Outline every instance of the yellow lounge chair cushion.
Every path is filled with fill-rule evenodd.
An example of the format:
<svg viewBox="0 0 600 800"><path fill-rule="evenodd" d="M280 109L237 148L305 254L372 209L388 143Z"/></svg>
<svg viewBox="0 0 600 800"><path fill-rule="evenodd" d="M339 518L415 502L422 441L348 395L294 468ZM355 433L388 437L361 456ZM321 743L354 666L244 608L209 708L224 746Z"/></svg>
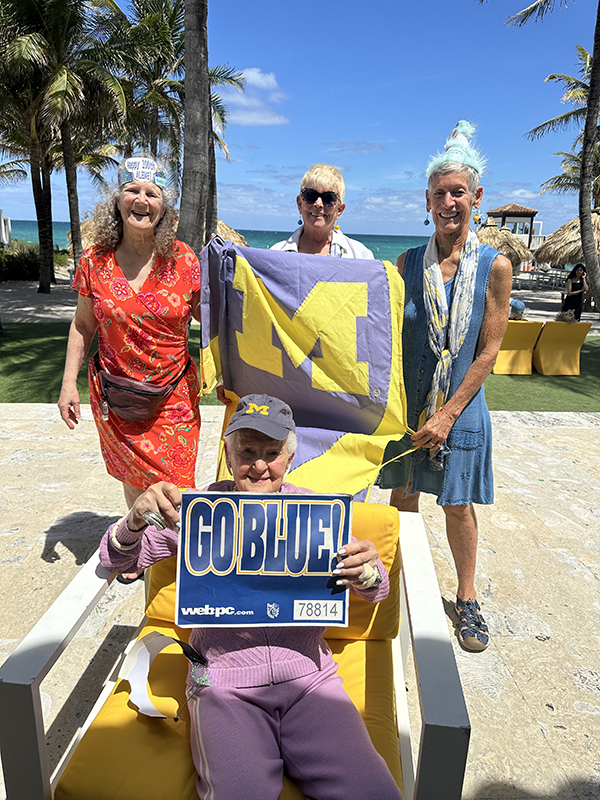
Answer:
<svg viewBox="0 0 600 800"><path fill-rule="evenodd" d="M550 321L545 324L533 352L533 364L538 372L545 375L580 375L580 350L592 323L573 323Z"/></svg>
<svg viewBox="0 0 600 800"><path fill-rule="evenodd" d="M533 349L544 322L509 320L493 370L493 374L532 374L532 357Z"/></svg>
<svg viewBox="0 0 600 800"><path fill-rule="evenodd" d="M129 683L120 680L82 739L56 787L55 800L197 800L195 771L190 750L189 714L184 710L180 721L150 718L139 714L129 702ZM364 718L375 747L385 759L397 782L401 787L401 769L399 760L391 649L390 641L346 641L338 639L331 643L347 691ZM160 653L154 660L148 680L151 697L160 711L174 715L185 700L185 679L188 662L174 644ZM150 621L140 635L155 631L185 639L188 632L158 621ZM281 800L301 800L303 794L285 777Z"/></svg>
<svg viewBox="0 0 600 800"><path fill-rule="evenodd" d="M357 639L361 638L392 639L397 635L399 622L399 579L400 561L398 545L399 527L399 516L394 508L377 504L354 503L352 532L357 539L373 539L373 530L377 531L375 545L380 553L380 557L390 576L390 594L384 602L374 605L365 601L353 594L350 597L350 624L348 628L330 628L327 634L327 638ZM176 556L151 566L146 613L148 617L173 623L176 591Z"/></svg>

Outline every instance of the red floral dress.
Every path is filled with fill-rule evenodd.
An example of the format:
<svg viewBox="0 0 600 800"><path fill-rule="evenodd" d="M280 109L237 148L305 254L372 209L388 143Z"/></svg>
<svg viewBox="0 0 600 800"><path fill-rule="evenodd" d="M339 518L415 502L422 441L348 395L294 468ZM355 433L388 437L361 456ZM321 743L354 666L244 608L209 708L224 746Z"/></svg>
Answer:
<svg viewBox="0 0 600 800"><path fill-rule="evenodd" d="M192 295L200 290L200 266L194 253L185 243L177 241L177 256L170 259L158 257L147 279L136 295L117 264L113 252L94 246L85 252L79 264L73 284L78 293L93 300L95 318L98 322L99 355L102 368L114 375L122 375L161 386L170 383L180 375L188 360L187 330L192 308ZM90 400L108 473L123 482L144 490L156 481L167 480L180 486L193 487L200 423L198 402L199 390L197 368L193 358L187 372L158 414L144 421L126 421L110 411L108 421L103 422L98 378L92 358L89 365Z"/></svg>

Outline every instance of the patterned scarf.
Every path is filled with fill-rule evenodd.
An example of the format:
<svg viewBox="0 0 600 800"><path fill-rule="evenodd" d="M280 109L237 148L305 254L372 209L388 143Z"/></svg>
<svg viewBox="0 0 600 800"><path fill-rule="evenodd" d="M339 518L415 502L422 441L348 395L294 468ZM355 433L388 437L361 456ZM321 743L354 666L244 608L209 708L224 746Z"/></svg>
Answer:
<svg viewBox="0 0 600 800"><path fill-rule="evenodd" d="M435 232L429 241L424 257L423 282L424 301L427 317L428 339L429 345L438 360L424 409L419 420L419 429L444 404L448 397L453 364L463 343L470 324L479 251L479 241L474 232L470 231L461 254L458 269L456 275L452 303L449 311L443 279L438 260L438 253Z"/></svg>

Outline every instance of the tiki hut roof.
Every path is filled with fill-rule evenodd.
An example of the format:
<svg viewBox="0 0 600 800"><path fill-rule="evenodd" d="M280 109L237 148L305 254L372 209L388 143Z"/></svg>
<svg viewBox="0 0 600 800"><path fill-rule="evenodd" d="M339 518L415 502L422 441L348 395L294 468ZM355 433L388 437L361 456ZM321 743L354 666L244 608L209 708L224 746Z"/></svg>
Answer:
<svg viewBox="0 0 600 800"><path fill-rule="evenodd" d="M546 240L535 252L535 258L538 263L548 263L556 267L563 267L567 264L573 264L584 261L580 232L580 222L578 216L548 236ZM592 224L597 251L600 255L600 208L592 209Z"/></svg>
<svg viewBox="0 0 600 800"><path fill-rule="evenodd" d="M249 246L244 236L239 233L222 221L218 219L217 234L222 238L230 240L234 245L241 246Z"/></svg>
<svg viewBox="0 0 600 800"><path fill-rule="evenodd" d="M496 214L497 216L506 215L517 215L529 216L538 214L538 210L533 209L513 203L487 211L490 214Z"/></svg>
<svg viewBox="0 0 600 800"><path fill-rule="evenodd" d="M496 221L490 216L477 232L477 236L480 242L487 244L493 247L509 259L513 267L513 271L518 270L522 262L532 260L533 256L530 251L519 237L511 233L509 229L504 226L498 230Z"/></svg>

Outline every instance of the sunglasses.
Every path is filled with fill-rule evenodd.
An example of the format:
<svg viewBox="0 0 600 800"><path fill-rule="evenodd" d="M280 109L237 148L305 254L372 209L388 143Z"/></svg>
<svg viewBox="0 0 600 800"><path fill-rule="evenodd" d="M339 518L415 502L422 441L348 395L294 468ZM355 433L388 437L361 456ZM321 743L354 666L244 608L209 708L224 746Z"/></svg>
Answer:
<svg viewBox="0 0 600 800"><path fill-rule="evenodd" d="M324 206L329 207L333 206L339 201L339 197L336 192L332 191L319 192L310 188L306 188L301 191L301 198L308 204L314 204L320 197Z"/></svg>

